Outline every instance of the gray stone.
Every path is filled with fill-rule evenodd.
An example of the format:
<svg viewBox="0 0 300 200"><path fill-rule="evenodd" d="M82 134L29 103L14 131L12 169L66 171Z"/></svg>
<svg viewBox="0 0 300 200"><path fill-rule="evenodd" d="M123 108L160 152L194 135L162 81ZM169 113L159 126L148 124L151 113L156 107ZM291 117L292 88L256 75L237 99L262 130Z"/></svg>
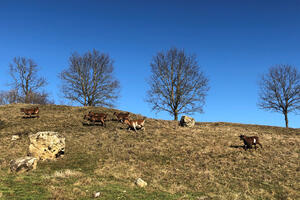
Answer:
<svg viewBox="0 0 300 200"><path fill-rule="evenodd" d="M25 157L24 157L13 160L10 161L10 168L11 172L15 172L19 173L26 172L31 170L35 170L36 168L38 159L33 157L27 157L29 156Z"/></svg>

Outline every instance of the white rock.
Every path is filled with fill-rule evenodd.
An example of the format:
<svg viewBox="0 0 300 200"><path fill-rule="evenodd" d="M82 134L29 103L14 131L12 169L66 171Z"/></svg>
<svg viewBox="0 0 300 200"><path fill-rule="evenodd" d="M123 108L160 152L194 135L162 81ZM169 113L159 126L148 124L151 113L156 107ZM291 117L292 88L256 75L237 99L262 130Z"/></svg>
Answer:
<svg viewBox="0 0 300 200"><path fill-rule="evenodd" d="M180 126L187 127L193 127L195 124L195 120L193 118L186 116L182 116L180 122Z"/></svg>
<svg viewBox="0 0 300 200"><path fill-rule="evenodd" d="M147 186L147 182L146 182L140 178L138 178L135 183L137 186L142 187L146 187Z"/></svg>
<svg viewBox="0 0 300 200"><path fill-rule="evenodd" d="M99 192L95 192L94 194L94 198L96 198L100 197L101 193Z"/></svg>
<svg viewBox="0 0 300 200"><path fill-rule="evenodd" d="M18 135L12 135L12 136L11 140L14 141L20 139L20 136Z"/></svg>
<svg viewBox="0 0 300 200"><path fill-rule="evenodd" d="M10 168L11 172L14 172L21 173L26 171L35 170L37 165L37 158L26 156L28 157L24 157L13 160L10 161Z"/></svg>

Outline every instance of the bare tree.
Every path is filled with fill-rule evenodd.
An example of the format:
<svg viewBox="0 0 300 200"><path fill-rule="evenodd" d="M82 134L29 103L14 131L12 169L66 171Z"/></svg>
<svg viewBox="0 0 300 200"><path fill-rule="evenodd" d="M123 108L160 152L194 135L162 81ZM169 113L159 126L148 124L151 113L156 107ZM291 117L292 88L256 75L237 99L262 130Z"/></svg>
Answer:
<svg viewBox="0 0 300 200"><path fill-rule="evenodd" d="M7 96L7 92L3 91L1 91L0 94L0 105L9 104L7 103L8 101Z"/></svg>
<svg viewBox="0 0 300 200"><path fill-rule="evenodd" d="M19 95L17 90L11 90L9 91L1 91L0 94L0 105L15 103L16 103L20 102L20 98L21 99Z"/></svg>
<svg viewBox="0 0 300 200"><path fill-rule="evenodd" d="M63 82L62 91L65 97L70 100L78 102L85 106L96 106L98 105L112 107L114 102L118 97L119 82L113 78L113 62L111 58L107 55L99 52L100 51L93 50L92 52L88 52L83 55L82 56L74 52L69 59L69 68L65 70L60 73L60 77Z"/></svg>
<svg viewBox="0 0 300 200"><path fill-rule="evenodd" d="M288 113L292 112L296 112L300 110L300 74L296 68L289 65L278 65L270 68L268 73L263 75L259 84L260 88L258 107L262 109L281 113L284 115L285 119L286 128L288 128Z"/></svg>
<svg viewBox="0 0 300 200"><path fill-rule="evenodd" d="M38 76L38 72L39 68L35 62L31 59L29 59L22 57L15 57L13 60L13 64L10 64L10 74L13 79L13 81L12 85L15 91L19 91L21 92L20 96L24 97L24 102L26 103L30 103L30 97L33 93L37 94L39 89L43 87L47 84L45 78L41 77Z"/></svg>
<svg viewBox="0 0 300 200"><path fill-rule="evenodd" d="M31 92L28 96L27 101L29 101L28 103L36 104L40 104L44 105L49 104L54 104L54 101L52 100L50 100L49 95L47 92L43 91L41 92L37 92L35 93Z"/></svg>
<svg viewBox="0 0 300 200"><path fill-rule="evenodd" d="M23 103L25 102L25 98L24 96L20 96L18 91L16 90L12 90L8 91L1 91L0 94L0 105L15 103ZM54 104L54 101L49 99L49 94L44 91L34 93L32 92L28 94L26 99L27 103L36 104Z"/></svg>
<svg viewBox="0 0 300 200"><path fill-rule="evenodd" d="M152 74L149 81L150 87L149 92L148 90L146 101L151 105L153 110L161 111L165 111L174 116L174 120L178 120L178 115L183 113L192 114L195 112L202 113L203 111L203 107L207 93L209 89L208 80L202 71L201 72L195 56L188 56L183 50L179 50L175 48L172 48L166 52L159 52L153 59L150 65L151 67Z"/></svg>

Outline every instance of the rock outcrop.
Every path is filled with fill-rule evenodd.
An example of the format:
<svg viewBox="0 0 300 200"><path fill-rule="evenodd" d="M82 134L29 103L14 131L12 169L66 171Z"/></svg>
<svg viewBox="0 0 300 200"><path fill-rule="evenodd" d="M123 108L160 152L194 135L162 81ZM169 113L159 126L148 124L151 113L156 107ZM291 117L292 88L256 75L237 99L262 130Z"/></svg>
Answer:
<svg viewBox="0 0 300 200"><path fill-rule="evenodd" d="M180 122L180 126L187 127L193 127L195 124L195 120L193 118L186 116L182 116Z"/></svg>
<svg viewBox="0 0 300 200"><path fill-rule="evenodd" d="M26 172L31 170L35 170L36 168L38 159L33 157L22 157L24 158L20 158L13 160L10 161L10 168L11 172L15 172L19 173Z"/></svg>
<svg viewBox="0 0 300 200"><path fill-rule="evenodd" d="M29 148L29 152L30 156L32 156L40 160L46 160L48 159L53 160L63 155L64 154L65 146L65 138L61 136L56 132L52 132L46 131L48 132L37 132L39 133L29 135L30 143Z"/></svg>

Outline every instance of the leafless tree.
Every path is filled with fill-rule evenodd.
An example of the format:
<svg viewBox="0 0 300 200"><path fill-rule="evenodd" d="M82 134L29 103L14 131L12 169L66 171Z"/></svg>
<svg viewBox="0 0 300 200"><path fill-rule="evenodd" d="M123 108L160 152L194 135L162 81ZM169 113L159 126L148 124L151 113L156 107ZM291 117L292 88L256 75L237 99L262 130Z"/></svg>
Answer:
<svg viewBox="0 0 300 200"><path fill-rule="evenodd" d="M0 94L0 105L15 103L20 102L20 98L21 99L19 95L17 90L12 90L8 91L1 91Z"/></svg>
<svg viewBox="0 0 300 200"><path fill-rule="evenodd" d="M82 56L77 53L73 53L69 59L70 64L68 68L60 73L60 77L63 83L62 87L62 91L65 97L70 100L78 102L85 106L96 106L98 105L112 107L114 102L118 98L119 86L119 82L113 78L113 61L107 54L100 53L96 49L91 52L89 51Z"/></svg>
<svg viewBox="0 0 300 200"><path fill-rule="evenodd" d="M38 92L34 93L32 92L29 94L27 99L28 103L35 104L40 104L44 105L49 104L54 104L54 101L52 100L50 100L49 95L47 92L43 91L42 92Z"/></svg>
<svg viewBox="0 0 300 200"><path fill-rule="evenodd" d="M289 65L278 65L270 68L268 73L263 75L259 84L260 88L258 107L262 109L281 113L284 115L285 119L286 128L288 128L288 113L292 112L296 112L300 110L300 73L296 68Z"/></svg>
<svg viewBox="0 0 300 200"><path fill-rule="evenodd" d="M35 62L31 59L29 59L22 57L15 57L13 60L13 64L10 64L10 74L13 79L13 81L12 85L15 91L19 91L21 92L20 96L24 97L24 103L30 103L30 97L33 93L36 94L38 93L38 90L45 86L47 84L45 78L41 77L38 76L38 72L39 68Z"/></svg>
<svg viewBox="0 0 300 200"><path fill-rule="evenodd" d="M178 120L178 115L183 113L188 114L192 114L196 112L201 113L203 112L203 107L207 93L209 89L208 83L208 79L201 70L194 55L190 56L185 54L184 50L179 50L176 48L172 48L166 52L159 52L153 59L150 65L151 67L152 74L149 81L150 87L148 91L146 101L151 105L153 110L161 111L165 111L174 116L174 120Z"/></svg>
<svg viewBox="0 0 300 200"><path fill-rule="evenodd" d="M0 105L8 104L7 93L8 92L2 91L0 93Z"/></svg>
<svg viewBox="0 0 300 200"><path fill-rule="evenodd" d="M25 98L24 96L20 96L17 90L11 90L9 91L1 91L0 94L0 105L15 103L23 103L25 102ZM43 92L31 93L27 95L27 103L36 104L44 104L42 105L49 104L54 104L54 101L49 99L49 94L44 91Z"/></svg>

